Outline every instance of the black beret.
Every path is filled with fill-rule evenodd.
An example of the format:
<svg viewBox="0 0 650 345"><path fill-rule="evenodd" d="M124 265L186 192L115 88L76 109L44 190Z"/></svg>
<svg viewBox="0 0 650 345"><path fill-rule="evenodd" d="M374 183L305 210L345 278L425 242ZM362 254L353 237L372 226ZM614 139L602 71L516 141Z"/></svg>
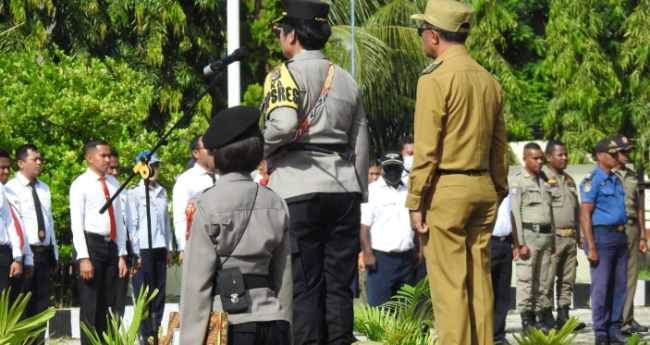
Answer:
<svg viewBox="0 0 650 345"><path fill-rule="evenodd" d="M237 141L241 138L245 138L259 131L258 123L260 116L260 111L257 107L243 106L236 106L223 110L214 116L209 127L203 137L203 146L207 149L215 149L220 148Z"/></svg>
<svg viewBox="0 0 650 345"><path fill-rule="evenodd" d="M324 2L316 0L284 0L283 5L283 13L281 17L271 22L270 24L280 23L287 18L293 18L297 19L310 20L327 23L328 21L328 14L330 5Z"/></svg>
<svg viewBox="0 0 650 345"><path fill-rule="evenodd" d="M616 153L623 150L619 148L615 141L610 138L605 138L607 139L603 139L596 143L595 148L596 153Z"/></svg>

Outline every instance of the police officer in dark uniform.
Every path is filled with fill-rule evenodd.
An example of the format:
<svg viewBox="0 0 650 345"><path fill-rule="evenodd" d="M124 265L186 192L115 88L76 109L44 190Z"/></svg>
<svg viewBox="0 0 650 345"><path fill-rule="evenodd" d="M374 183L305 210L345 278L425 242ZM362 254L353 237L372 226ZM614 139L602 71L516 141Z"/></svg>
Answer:
<svg viewBox="0 0 650 345"><path fill-rule="evenodd" d="M590 264L591 280L591 295L593 328L597 345L618 344L626 344L625 337L621 333L621 327L623 323L622 315L627 293L627 239L625 231L626 215L623 184L612 170L617 164L616 156L620 149L612 139L603 139L596 144L595 148L598 164L595 170L588 174L581 184L581 226L585 238L584 249Z"/></svg>
<svg viewBox="0 0 650 345"><path fill-rule="evenodd" d="M353 342L353 298L350 286L357 268L357 256L359 252L360 204L367 192L368 151L367 126L358 85L349 73L327 60L322 50L331 34L328 18L329 4L316 0L284 0L283 16L273 22L284 54L289 60L272 71L265 80L262 110L265 122L265 144L264 153L267 158L268 186L286 200L290 211L290 231L292 240L294 292L294 338L296 344L349 344Z"/></svg>

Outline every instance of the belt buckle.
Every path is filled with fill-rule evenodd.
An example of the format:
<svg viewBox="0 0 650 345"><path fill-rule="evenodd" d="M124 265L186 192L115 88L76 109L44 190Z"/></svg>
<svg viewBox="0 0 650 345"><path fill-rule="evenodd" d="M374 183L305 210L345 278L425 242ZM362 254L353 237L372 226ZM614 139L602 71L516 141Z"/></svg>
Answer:
<svg viewBox="0 0 650 345"><path fill-rule="evenodd" d="M533 230L539 232L541 227L540 226L539 224L532 224L532 226Z"/></svg>
<svg viewBox="0 0 650 345"><path fill-rule="evenodd" d="M499 237L499 241L503 242L504 241L506 240L506 236L501 236L503 237Z"/></svg>
<svg viewBox="0 0 650 345"><path fill-rule="evenodd" d="M107 243L111 241L111 237L109 236L104 236L104 241Z"/></svg>
<svg viewBox="0 0 650 345"><path fill-rule="evenodd" d="M625 230L625 226L624 225L620 225L617 227L617 231L623 231Z"/></svg>

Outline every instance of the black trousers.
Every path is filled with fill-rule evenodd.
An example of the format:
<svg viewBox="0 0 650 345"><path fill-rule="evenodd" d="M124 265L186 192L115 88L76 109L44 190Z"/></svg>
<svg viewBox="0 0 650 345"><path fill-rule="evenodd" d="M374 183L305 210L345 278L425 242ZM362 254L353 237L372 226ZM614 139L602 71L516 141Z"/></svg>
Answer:
<svg viewBox="0 0 650 345"><path fill-rule="evenodd" d="M512 275L512 262L513 258L510 240L500 241L493 237L491 240L491 264L492 284L494 296L494 341L497 342L505 339L505 333L506 319L508 312L510 301L510 286Z"/></svg>
<svg viewBox="0 0 650 345"><path fill-rule="evenodd" d="M133 284L134 294L139 295L141 289L145 289L147 285L151 293L154 289L158 289L159 291L152 301L154 310L156 314L156 327L152 327L150 318L143 319L140 324L140 331L145 340L153 335L153 331L158 329L162 322L164 313L166 290L166 274L167 270L166 263L167 252L166 248L155 248L151 250L141 248L140 253L142 260L142 268L133 278ZM153 276L150 268L151 260L153 260L153 268L156 272L157 281L153 287L149 284Z"/></svg>
<svg viewBox="0 0 650 345"><path fill-rule="evenodd" d="M287 321L271 321L267 322L255 322L231 325L229 327L228 345L289 345L289 334L288 334L290 326Z"/></svg>
<svg viewBox="0 0 650 345"><path fill-rule="evenodd" d="M24 285L25 294L31 291L32 295L26 307L24 314L26 318L34 316L42 312L48 308L50 301L50 271L53 264L53 252L51 247L32 247L34 262L34 275L29 279L25 278ZM44 342L45 336L45 332L40 334L35 343L39 344Z"/></svg>
<svg viewBox="0 0 650 345"><path fill-rule="evenodd" d="M109 311L109 307L113 306L115 294L116 282L119 276L118 267L117 244L113 241L105 242L102 236L86 233L86 241L91 262L94 268L94 274L93 279L87 281L79 277L80 322L84 322L91 330L94 328L100 336L107 328L107 318ZM82 329L81 334L81 345L93 345ZM77 269L79 272L79 263L76 259L77 253L73 249L73 258Z"/></svg>
<svg viewBox="0 0 650 345"><path fill-rule="evenodd" d="M23 292L23 276L16 278L9 278L12 262L13 264L13 257L11 249L9 245L0 245L0 292L5 290L11 287L10 300L10 306L16 300L19 294Z"/></svg>
<svg viewBox="0 0 650 345"><path fill-rule="evenodd" d="M114 302L112 307L115 314L121 317L125 316L124 315L128 290L131 267L132 265L130 260L134 259L132 252L132 246L130 240L127 239L126 243L128 254L127 263L129 270L129 274L122 278L119 278L119 273L117 279L115 291L116 291Z"/></svg>
<svg viewBox="0 0 650 345"><path fill-rule="evenodd" d="M290 231L292 243L294 292L293 311L293 325L294 341L295 345L318 344L350 344L355 341L352 333L353 323L353 296L350 288L357 266L357 256L359 251L360 211L361 195L356 193L317 193L287 199L290 215Z"/></svg>

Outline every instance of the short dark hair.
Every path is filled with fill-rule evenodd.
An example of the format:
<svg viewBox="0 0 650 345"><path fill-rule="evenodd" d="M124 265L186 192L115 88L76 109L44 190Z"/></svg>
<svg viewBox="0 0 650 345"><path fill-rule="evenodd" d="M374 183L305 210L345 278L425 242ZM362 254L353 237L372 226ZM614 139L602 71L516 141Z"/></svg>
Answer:
<svg viewBox="0 0 650 345"><path fill-rule="evenodd" d="M216 149L211 150L214 161L214 166L223 174L235 172L244 173L249 173L257 168L263 158L264 144L264 138L259 130L253 133L249 136L245 138Z"/></svg>
<svg viewBox="0 0 650 345"><path fill-rule="evenodd" d="M196 135L190 142L190 153L195 150L198 149L199 142L200 138L204 135Z"/></svg>
<svg viewBox="0 0 650 345"><path fill-rule="evenodd" d="M0 149L0 158L5 158L10 159L10 157L9 152L1 148Z"/></svg>
<svg viewBox="0 0 650 345"><path fill-rule="evenodd" d="M425 22L427 26L437 32L444 41L452 43L459 43L464 44L468 37L468 33L454 32L447 31L439 28L427 22ZM463 28L469 29L470 25L469 23L465 23L460 26Z"/></svg>
<svg viewBox="0 0 650 345"><path fill-rule="evenodd" d="M285 36L294 30L302 47L307 50L320 50L324 48L332 33L330 25L328 23L318 22L310 20L297 19L293 18L286 18L282 24L282 34Z"/></svg>
<svg viewBox="0 0 650 345"><path fill-rule="evenodd" d="M110 156L108 157L114 158L112 157L117 158L119 159L119 155L117 151L115 149L111 148L110 151Z"/></svg>
<svg viewBox="0 0 650 345"><path fill-rule="evenodd" d="M403 136L398 139L398 143L396 149L396 151L401 152L403 150L405 145L410 144L414 144L414 138L411 136Z"/></svg>
<svg viewBox="0 0 650 345"><path fill-rule="evenodd" d="M18 161L22 161L26 159L29 155L29 150L38 152L38 148L34 145L32 144L26 144L17 148L15 152L15 159Z"/></svg>
<svg viewBox="0 0 650 345"><path fill-rule="evenodd" d="M541 152L541 148L537 143L531 142L529 143L528 143L524 146L523 151L525 154L525 151L530 150L540 150Z"/></svg>
<svg viewBox="0 0 650 345"><path fill-rule="evenodd" d="M545 152L547 156L554 153L557 146L566 147L566 145L562 142L558 140L550 140L547 144Z"/></svg>
<svg viewBox="0 0 650 345"><path fill-rule="evenodd" d="M100 139L94 139L87 142L84 147L84 155L86 155L87 156L90 151L95 149L99 146L105 145L108 146L110 145L105 141Z"/></svg>
<svg viewBox="0 0 650 345"><path fill-rule="evenodd" d="M376 159L370 159L369 164L369 169L375 167L381 167L381 163L380 160Z"/></svg>

